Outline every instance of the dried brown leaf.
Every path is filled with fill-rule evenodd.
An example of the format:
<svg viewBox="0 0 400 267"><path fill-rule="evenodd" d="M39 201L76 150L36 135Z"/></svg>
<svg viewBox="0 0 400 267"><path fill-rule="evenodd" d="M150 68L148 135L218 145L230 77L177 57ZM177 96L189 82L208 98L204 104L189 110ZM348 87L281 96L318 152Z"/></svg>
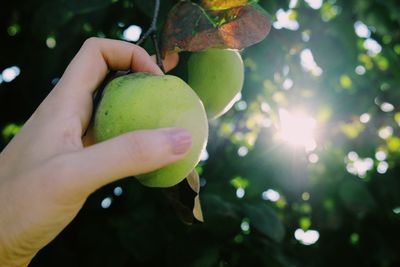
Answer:
<svg viewBox="0 0 400 267"><path fill-rule="evenodd" d="M232 8L234 7L246 5L249 1L250 0L202 0L201 5L205 8L211 10L220 10Z"/></svg>
<svg viewBox="0 0 400 267"><path fill-rule="evenodd" d="M204 222L203 214L202 211L200 199L198 194L195 198L194 203L193 214L195 218L196 219L201 222Z"/></svg>
<svg viewBox="0 0 400 267"><path fill-rule="evenodd" d="M255 4L249 4L222 10L207 10L196 4L188 1L182 1L175 5L170 11L162 32L161 39L162 54L164 55L170 51L178 52L181 51L188 51L192 52L212 48L221 48L242 49L261 41L267 36L270 30L271 26L267 13L262 8Z"/></svg>
<svg viewBox="0 0 400 267"><path fill-rule="evenodd" d="M197 193L197 195L200 191L200 181L199 176L196 170L197 169L193 169L191 173L190 173L186 179L187 179L188 183L193 191Z"/></svg>
<svg viewBox="0 0 400 267"><path fill-rule="evenodd" d="M200 188L199 177L197 173L194 169L188 176L185 180L174 186L163 190L166 196L170 202L178 216L184 223L190 225L197 222L203 222L203 216L200 203L199 195Z"/></svg>

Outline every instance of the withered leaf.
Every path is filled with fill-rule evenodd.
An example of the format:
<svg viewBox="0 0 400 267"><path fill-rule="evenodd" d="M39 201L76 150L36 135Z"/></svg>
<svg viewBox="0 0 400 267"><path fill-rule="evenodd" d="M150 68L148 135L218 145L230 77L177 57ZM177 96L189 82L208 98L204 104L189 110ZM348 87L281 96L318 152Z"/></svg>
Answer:
<svg viewBox="0 0 400 267"><path fill-rule="evenodd" d="M196 170L194 168L191 173L186 178L192 190L198 194L200 190L200 181L199 176Z"/></svg>
<svg viewBox="0 0 400 267"><path fill-rule="evenodd" d="M202 211L201 204L200 200L199 195L197 195L194 200L193 215L196 220L200 222L204 222L203 212Z"/></svg>
<svg viewBox="0 0 400 267"><path fill-rule="evenodd" d="M163 55L171 51L177 52L182 51L199 51L210 48L220 48L243 49L261 41L267 36L271 28L271 25L267 14L261 7L256 4L248 4L243 6L239 6L223 10L207 10L196 4L189 1L181 1L172 8L168 16L161 35L161 45Z"/></svg>
<svg viewBox="0 0 400 267"><path fill-rule="evenodd" d="M193 215L195 218L196 219L201 222L204 222L199 195L200 191L200 179L196 169L193 169L186 179L187 179L189 185L193 191L197 193L197 194L194 200Z"/></svg>
<svg viewBox="0 0 400 267"><path fill-rule="evenodd" d="M172 187L164 189L164 193L172 205L179 218L185 223L190 225L197 222L203 222L203 216L200 204L200 200L198 194L200 190L199 177L197 173L194 168L187 178L178 184Z"/></svg>
<svg viewBox="0 0 400 267"><path fill-rule="evenodd" d="M212 10L222 10L231 8L245 5L249 3L250 2L255 2L257 1L245 0L202 0L200 5L207 9Z"/></svg>

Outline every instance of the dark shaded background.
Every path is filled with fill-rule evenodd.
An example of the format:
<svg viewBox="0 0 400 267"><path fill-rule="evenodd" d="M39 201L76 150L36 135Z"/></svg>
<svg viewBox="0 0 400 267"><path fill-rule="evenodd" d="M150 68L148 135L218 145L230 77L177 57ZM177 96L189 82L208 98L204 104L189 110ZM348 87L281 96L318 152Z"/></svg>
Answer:
<svg viewBox="0 0 400 267"><path fill-rule="evenodd" d="M246 81L241 100L227 115L212 123L208 147L209 158L198 166L202 183L201 198L206 222L188 227L181 222L160 190L145 188L132 179L126 179L103 188L91 196L77 218L55 240L39 253L30 266L266 266L400 266L400 221L399 134L400 112L399 107L400 5L394 0L368 0L362 1L328 0L318 9L312 9L304 0L300 0L288 14L291 19L299 22L299 30L274 29L266 40L244 51L243 56L246 66ZM3 1L0 10L0 72L17 65L21 73L12 82L0 81L0 147L4 147L47 94L86 38L96 36L121 39L126 28L132 24L147 28L151 19L153 2L146 0L71 0ZM276 139L280 123L279 109L290 110L304 108L317 122L317 147L312 151L296 148ZM382 50L374 54L365 47L366 38L356 36L354 24L358 21L365 23ZM315 76L301 66L301 54L308 48L323 73ZM259 3L277 20L278 9L288 10L289 1L277 0L263 1ZM297 229L318 231L319 239L314 244L306 245L293 235ZM187 54L183 53L181 63L173 73L185 78ZM162 0L160 25L175 1ZM279 200L262 199L262 193L271 188L280 194ZM111 207L103 208L100 204L107 197L112 199ZM359 116L369 113L370 121L362 124ZM377 151L383 151L386 159L374 157ZM116 186L122 187L122 195L114 194ZM150 43L145 43L148 52L153 52Z"/></svg>

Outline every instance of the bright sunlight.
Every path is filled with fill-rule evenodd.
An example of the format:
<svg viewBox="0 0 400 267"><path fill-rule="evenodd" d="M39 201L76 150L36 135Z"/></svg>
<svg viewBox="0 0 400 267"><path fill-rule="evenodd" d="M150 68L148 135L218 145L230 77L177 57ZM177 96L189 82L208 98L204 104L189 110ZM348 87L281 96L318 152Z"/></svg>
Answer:
<svg viewBox="0 0 400 267"><path fill-rule="evenodd" d="M316 120L310 117L303 113L291 113L284 109L280 109L279 112L280 125L278 134L280 139L294 146L299 146L304 147L307 151L311 151L315 150L316 146L315 136Z"/></svg>

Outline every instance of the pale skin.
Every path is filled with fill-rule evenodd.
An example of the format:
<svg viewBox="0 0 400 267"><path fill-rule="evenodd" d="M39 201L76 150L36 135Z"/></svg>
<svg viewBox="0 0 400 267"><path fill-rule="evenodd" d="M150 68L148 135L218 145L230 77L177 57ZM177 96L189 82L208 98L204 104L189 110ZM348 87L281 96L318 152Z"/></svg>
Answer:
<svg viewBox="0 0 400 267"><path fill-rule="evenodd" d="M0 266L15 267L27 266L36 253L58 235L74 218L90 194L102 186L122 178L148 172L169 164L183 158L191 148L191 136L186 130L174 128L146 130L131 132L101 143L94 144L90 129L87 136L83 136L90 123L92 113L94 93L110 70L131 70L135 72L147 72L163 75L151 56L143 49L130 43L108 39L90 38L83 45L80 50L68 66L59 82L25 124L21 131L0 154ZM169 54L163 63L168 71L178 63L178 54Z"/></svg>

